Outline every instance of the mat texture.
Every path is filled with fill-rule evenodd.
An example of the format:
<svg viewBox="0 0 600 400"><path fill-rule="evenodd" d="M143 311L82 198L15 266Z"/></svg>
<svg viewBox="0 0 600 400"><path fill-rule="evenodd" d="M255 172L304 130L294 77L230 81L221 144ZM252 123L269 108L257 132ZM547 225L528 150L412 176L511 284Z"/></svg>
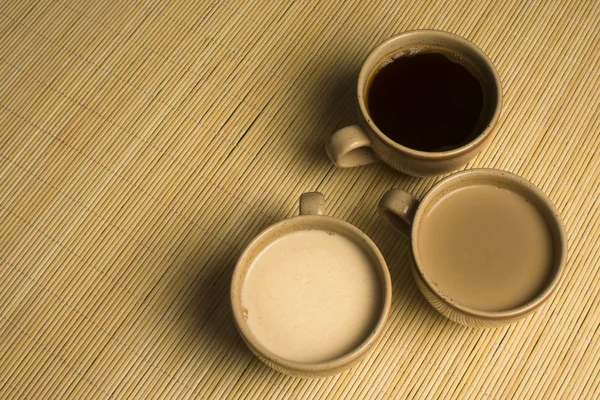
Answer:
<svg viewBox="0 0 600 400"><path fill-rule="evenodd" d="M356 398L553 398L596 399L600 397L600 226L600 1L450 1L446 0L318 1L17 0L0 3L0 397L13 399L164 398ZM505 101L496 134L489 148L467 167L497 167L526 177L548 194L564 220L569 242L569 259L563 282L553 299L534 316L507 328L487 330L466 329L444 319L428 306L413 283L407 265L407 241L380 220L374 206L388 188L399 187L421 196L438 179L409 178L381 165L345 170L333 167L324 151L325 140L335 129L354 122L355 83L362 60L377 43L394 34L416 28L444 29L468 38L482 48L496 64L504 86ZM391 317L383 339L369 358L347 373L326 379L304 380L283 376L266 367L247 350L236 331L229 309L228 288L233 267L243 247L267 225L296 214L299 194L317 189L327 195L329 214L355 224L373 238L388 261L394 287Z"/></svg>

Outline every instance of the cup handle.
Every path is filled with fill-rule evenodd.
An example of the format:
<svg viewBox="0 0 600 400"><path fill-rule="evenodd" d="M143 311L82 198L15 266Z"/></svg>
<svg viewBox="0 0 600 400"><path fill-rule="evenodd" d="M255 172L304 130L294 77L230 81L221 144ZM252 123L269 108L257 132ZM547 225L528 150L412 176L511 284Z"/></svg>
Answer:
<svg viewBox="0 0 600 400"><path fill-rule="evenodd" d="M414 197L408 193L398 189L391 189L382 197L378 205L378 211L382 218L384 219L398 231L408 238L411 236L411 229L415 213L419 205L419 201Z"/></svg>
<svg viewBox="0 0 600 400"><path fill-rule="evenodd" d="M348 168L361 166L379 162L379 160L373 151L371 145L371 141L363 129L360 125L351 125L338 130L331 136L326 145L326 150L329 157L337 167Z"/></svg>
<svg viewBox="0 0 600 400"><path fill-rule="evenodd" d="M300 208L299 215L325 215L325 198L323 194L319 192L308 192L301 195L299 200Z"/></svg>

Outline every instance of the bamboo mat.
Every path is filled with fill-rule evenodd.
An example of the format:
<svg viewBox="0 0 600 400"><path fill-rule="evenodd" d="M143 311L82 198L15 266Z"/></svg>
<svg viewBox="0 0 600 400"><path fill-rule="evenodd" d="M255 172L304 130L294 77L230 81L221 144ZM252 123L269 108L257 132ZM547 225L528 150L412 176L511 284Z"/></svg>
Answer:
<svg viewBox="0 0 600 400"><path fill-rule="evenodd" d="M600 1L506 2L429 0L386 1L297 1L11 0L0 2L0 397L13 399L312 398L553 398L596 399L600 397L600 226ZM362 61L374 45L391 35L415 28L439 28L467 37L483 49L495 63L504 85L505 105L493 142L469 167L497 167L526 177L546 192L563 216L569 242L569 259L564 280L554 298L534 316L507 328L487 330L468 329L447 321L426 304L412 280L407 267L407 241L382 222L374 208L383 192L395 186L422 195L437 179L409 178L380 165L348 170L334 168L323 151L326 138L335 130L354 121L355 81ZM252 356L238 336L229 310L228 287L233 266L243 247L268 224L296 214L299 194L316 189L327 194L329 214L355 224L373 238L388 261L394 288L391 318L384 337L369 358L347 373L326 379L300 380L275 373Z"/></svg>

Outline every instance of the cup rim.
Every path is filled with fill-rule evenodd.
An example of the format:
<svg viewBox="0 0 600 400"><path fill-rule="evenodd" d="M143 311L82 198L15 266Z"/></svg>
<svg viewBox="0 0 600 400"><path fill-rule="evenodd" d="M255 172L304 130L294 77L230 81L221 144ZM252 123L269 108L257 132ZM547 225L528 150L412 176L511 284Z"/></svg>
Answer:
<svg viewBox="0 0 600 400"><path fill-rule="evenodd" d="M458 157L465 154L482 145L491 134L499 118L502 107L502 87L500 78L494 65L486 54L472 42L462 37L446 31L430 29L419 29L400 33L387 39L375 47L369 54L363 63L359 75L357 90L357 100L361 115L363 120L377 137L391 147L414 158L425 160L444 160ZM433 152L418 150L402 145L392 140L379 129L372 120L366 106L365 91L367 82L374 68L366 68L374 60L378 66L384 57L377 55L382 48L393 42L406 37L423 34L430 35L436 35L458 42L467 47L480 58L489 68L493 77L493 82L497 89L496 101L497 105L490 121L486 128L472 140L461 146L447 151Z"/></svg>
<svg viewBox="0 0 600 400"><path fill-rule="evenodd" d="M554 206L544 193L529 181L519 176L503 170L483 168L478 168L457 172L450 175L438 182L429 190L421 201L415 215L410 237L411 247L411 255L415 271L420 277L425 286L442 302L456 311L479 319L492 320L507 320L527 314L537 308L547 300L556 289L562 278L567 255L567 245L566 234L558 212ZM426 271L421 265L416 237L418 230L414 228L420 223L429 202L438 193L453 182L466 176L477 177L494 177L511 181L523 188L540 201L541 207L545 208L546 214L552 216L551 221L546 222L554 224L557 234L553 234L553 239L560 247L558 260L554 261L556 272L539 293L529 301L520 306L501 311L485 311L463 305L446 296L432 281Z"/></svg>
<svg viewBox="0 0 600 400"><path fill-rule="evenodd" d="M377 246L365 233L350 223L333 217L322 215L301 215L287 218L268 227L256 236L246 247L239 258L235 266L230 287L230 303L235 324L243 339L253 352L267 359L274 364L291 371L303 373L325 373L341 369L361 359L370 348L380 339L388 319L391 307L391 297L392 287L390 274L384 258ZM283 358L267 349L256 339L242 315L241 306L241 291L246 274L241 271L251 253L264 239L268 234L284 225L292 223L296 224L300 223L304 225L293 229L290 232L306 229L314 225L314 221L324 221L324 219L334 224L343 231L349 232L362 240L372 254L373 264L383 279L382 290L382 304L377 321L367 337L355 348L349 352L333 359L320 362L299 362ZM352 235L347 235L349 239L355 241ZM235 290L239 287L239 293Z"/></svg>

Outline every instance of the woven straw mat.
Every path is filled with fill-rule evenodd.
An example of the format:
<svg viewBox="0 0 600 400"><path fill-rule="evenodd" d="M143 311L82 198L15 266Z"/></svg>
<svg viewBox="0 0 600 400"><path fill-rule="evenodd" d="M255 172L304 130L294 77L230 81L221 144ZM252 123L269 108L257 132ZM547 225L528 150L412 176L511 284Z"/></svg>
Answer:
<svg viewBox="0 0 600 400"><path fill-rule="evenodd" d="M600 398L600 226L600 1L504 1L400 0L396 1L150 0L3 0L0 11L0 398L16 399L285 398L378 399L382 398L595 399ZM383 193L394 186L421 196L440 178L410 178L379 164L353 169L334 168L323 149L327 137L338 128L354 122L356 80L361 63L372 48L389 36L416 28L442 29L461 35L481 47L496 64L505 91L502 115L490 146L465 168L490 167L517 173L542 188L559 210L568 235L569 257L563 281L551 301L531 317L508 327L488 330L463 328L439 316L424 300L409 274L406 241L378 217L375 205ZM329 214L358 226L372 238L388 261L394 289L391 316L382 340L367 359L346 373L325 379L305 380L284 376L266 367L247 350L236 330L229 307L229 282L238 255L254 236L270 224L297 214L299 194L315 189L327 194Z"/></svg>

